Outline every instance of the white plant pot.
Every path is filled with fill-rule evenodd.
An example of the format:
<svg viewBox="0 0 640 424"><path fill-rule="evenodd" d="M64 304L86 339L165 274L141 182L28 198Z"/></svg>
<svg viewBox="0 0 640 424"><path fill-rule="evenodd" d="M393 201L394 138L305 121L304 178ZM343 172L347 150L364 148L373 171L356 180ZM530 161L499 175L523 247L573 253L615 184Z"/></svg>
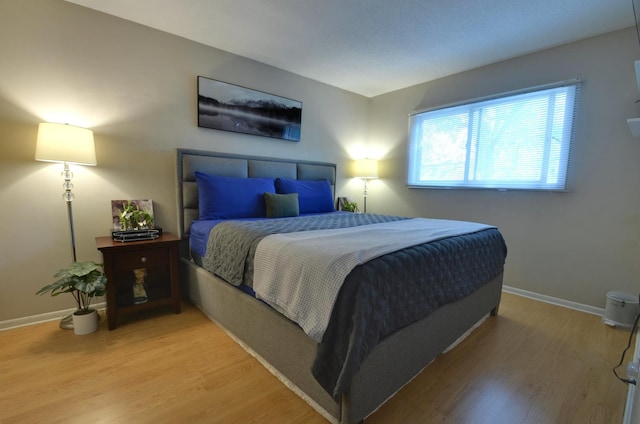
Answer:
<svg viewBox="0 0 640 424"><path fill-rule="evenodd" d="M77 311L73 313L73 319L74 333L77 335L83 335L88 334L94 332L98 329L98 315L96 310L92 310L90 313L80 314Z"/></svg>

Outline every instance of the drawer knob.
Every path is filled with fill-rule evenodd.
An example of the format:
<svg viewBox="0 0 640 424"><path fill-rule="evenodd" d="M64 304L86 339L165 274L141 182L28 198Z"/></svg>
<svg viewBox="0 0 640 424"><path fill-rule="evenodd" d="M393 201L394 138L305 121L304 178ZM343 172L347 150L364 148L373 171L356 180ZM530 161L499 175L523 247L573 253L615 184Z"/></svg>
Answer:
<svg viewBox="0 0 640 424"><path fill-rule="evenodd" d="M144 263L148 262L147 261L147 259L144 255L143 257L141 257L140 261Z"/></svg>

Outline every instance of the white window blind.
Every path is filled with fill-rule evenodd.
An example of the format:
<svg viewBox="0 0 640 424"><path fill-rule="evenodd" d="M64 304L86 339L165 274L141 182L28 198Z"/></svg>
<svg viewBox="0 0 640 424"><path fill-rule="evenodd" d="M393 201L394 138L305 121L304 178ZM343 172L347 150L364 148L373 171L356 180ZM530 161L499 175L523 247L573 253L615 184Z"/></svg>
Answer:
<svg viewBox="0 0 640 424"><path fill-rule="evenodd" d="M412 187L441 188L475 188L553 190L566 190L566 180L571 148L574 118L579 92L579 79L506 94L433 110L410 114L408 184Z"/></svg>

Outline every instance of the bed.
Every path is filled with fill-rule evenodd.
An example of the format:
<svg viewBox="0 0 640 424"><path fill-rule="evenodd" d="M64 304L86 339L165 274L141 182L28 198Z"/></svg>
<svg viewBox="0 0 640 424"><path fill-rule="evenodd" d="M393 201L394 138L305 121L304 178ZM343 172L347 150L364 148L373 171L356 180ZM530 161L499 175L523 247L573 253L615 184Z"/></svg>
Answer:
<svg viewBox="0 0 640 424"><path fill-rule="evenodd" d="M218 232L218 237L240 228L261 235L248 251L247 257L266 250L267 240L276 242L281 230L271 228L274 221L293 221L290 238L300 234L296 229L310 215L315 223L324 219L332 222L322 234L347 226L386 229L421 224L398 217L386 217L373 214L321 213L311 210L280 213L273 205L268 214L284 219L225 219L223 224L202 228L201 213L207 215L208 200L199 191L212 177L217 184L250 179L251 184L264 180L290 182L296 188L325 181L333 201L335 195L336 165L330 163L244 156L178 148L176 158L179 228L182 239L180 266L181 283L188 298L287 385L330 421L348 424L361 422L408 382L435 358L489 315L497 315L502 289L502 272L507 249L498 230L492 227L484 227L456 236L448 236L388 253L380 253L365 264L357 264L351 268L335 296L335 304L319 336L284 315L285 311L255 295L257 290L221 272L211 270L211 256L215 243L205 237L207 232ZM385 291L390 281L396 284L407 282L410 291L422 285L425 278L441 284L428 307L397 317L383 308L410 309L381 303L371 307L372 298L382 298L365 287L379 287L378 293ZM448 266L446 272L423 272L430 262L423 257L452 248L451 260L470 262L470 267ZM253 272L253 263L238 271L228 271L241 280ZM389 296L395 302L413 303L412 296L393 294L401 290L396 290ZM262 276L266 261L255 260ZM417 262L408 266L399 259ZM278 191L278 196L294 194ZM225 247L217 255L224 256ZM305 196L302 191L295 196Z"/></svg>

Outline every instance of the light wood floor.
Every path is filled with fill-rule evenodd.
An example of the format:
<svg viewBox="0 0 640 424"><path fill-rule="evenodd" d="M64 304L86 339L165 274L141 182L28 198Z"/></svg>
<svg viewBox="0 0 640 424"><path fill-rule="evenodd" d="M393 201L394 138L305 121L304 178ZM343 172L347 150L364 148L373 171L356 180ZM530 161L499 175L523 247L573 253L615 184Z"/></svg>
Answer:
<svg viewBox="0 0 640 424"><path fill-rule="evenodd" d="M180 316L164 310L144 313L145 320L129 320L113 331L108 331L104 319L98 332L84 336L75 336L72 331L59 329L56 321L0 332L0 423L326 423L321 416L289 390L194 307L185 304ZM628 332L603 325L598 317L504 293L499 316L488 320L461 344L435 361L414 380L368 419L364 423L453 423L457 424L574 423L621 423L627 387L615 379L611 371L627 341Z"/></svg>

